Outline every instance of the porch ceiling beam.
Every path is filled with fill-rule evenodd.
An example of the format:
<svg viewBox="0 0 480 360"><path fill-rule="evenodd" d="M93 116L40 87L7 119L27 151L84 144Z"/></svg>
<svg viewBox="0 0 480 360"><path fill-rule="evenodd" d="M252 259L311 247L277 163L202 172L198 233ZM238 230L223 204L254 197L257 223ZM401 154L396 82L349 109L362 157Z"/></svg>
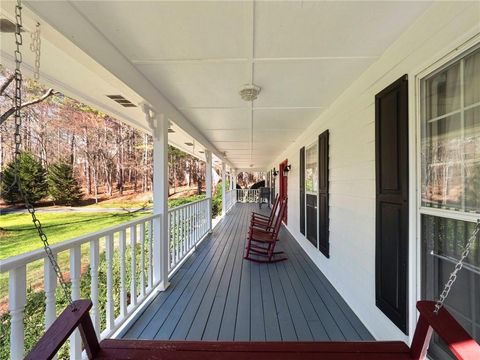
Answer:
<svg viewBox="0 0 480 360"><path fill-rule="evenodd" d="M154 107L156 111L163 114L203 145L214 154L225 162L230 163L216 147L165 97L94 25L77 10L74 4L67 2L48 2L24 1L24 4L40 18L54 28L112 74L124 83Z"/></svg>

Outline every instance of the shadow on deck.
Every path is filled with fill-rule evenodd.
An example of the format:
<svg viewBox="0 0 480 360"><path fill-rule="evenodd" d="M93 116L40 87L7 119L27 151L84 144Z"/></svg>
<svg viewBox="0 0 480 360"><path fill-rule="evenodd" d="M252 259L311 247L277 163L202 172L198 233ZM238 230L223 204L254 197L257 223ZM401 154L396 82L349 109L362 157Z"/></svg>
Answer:
<svg viewBox="0 0 480 360"><path fill-rule="evenodd" d="M130 339L254 341L371 340L372 336L324 276L288 232L283 231L277 247L285 252L289 260L274 264L258 264L243 259L246 232L251 211L259 209L256 204L236 204L191 257L186 261L172 278L170 288L159 294L124 334L124 338Z"/></svg>

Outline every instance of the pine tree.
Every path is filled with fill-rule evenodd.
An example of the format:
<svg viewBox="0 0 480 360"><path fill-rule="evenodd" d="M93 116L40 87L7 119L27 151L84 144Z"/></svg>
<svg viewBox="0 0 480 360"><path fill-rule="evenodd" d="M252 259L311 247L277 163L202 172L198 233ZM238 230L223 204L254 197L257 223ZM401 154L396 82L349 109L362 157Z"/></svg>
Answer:
<svg viewBox="0 0 480 360"><path fill-rule="evenodd" d="M49 167L48 174L48 190L49 194L56 203L62 203L67 205L71 205L79 201L82 197L82 190L74 174L73 166L63 161L56 162Z"/></svg>
<svg viewBox="0 0 480 360"><path fill-rule="evenodd" d="M47 190L46 171L38 160L30 152L22 152L19 157L18 171L23 191L29 202L34 204L47 195ZM20 203L24 201L20 194L17 184L15 184L15 163L13 161L7 165L2 175L1 188L1 197L9 204Z"/></svg>

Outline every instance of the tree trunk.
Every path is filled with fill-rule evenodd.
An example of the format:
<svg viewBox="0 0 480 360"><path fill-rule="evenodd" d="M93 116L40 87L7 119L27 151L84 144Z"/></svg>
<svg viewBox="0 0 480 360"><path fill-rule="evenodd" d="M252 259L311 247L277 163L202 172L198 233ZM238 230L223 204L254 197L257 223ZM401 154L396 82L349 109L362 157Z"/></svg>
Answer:
<svg viewBox="0 0 480 360"><path fill-rule="evenodd" d="M95 165L93 168L93 177L94 191L95 203L98 203L98 188L97 175L97 171Z"/></svg>
<svg viewBox="0 0 480 360"><path fill-rule="evenodd" d="M144 133L144 150L143 169L143 178L142 191L144 192L148 191L148 135Z"/></svg>

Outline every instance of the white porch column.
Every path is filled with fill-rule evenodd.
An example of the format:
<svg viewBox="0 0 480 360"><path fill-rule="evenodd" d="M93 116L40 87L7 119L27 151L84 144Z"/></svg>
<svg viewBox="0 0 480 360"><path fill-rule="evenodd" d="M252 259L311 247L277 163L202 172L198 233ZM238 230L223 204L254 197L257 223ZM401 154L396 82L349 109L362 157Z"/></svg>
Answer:
<svg viewBox="0 0 480 360"><path fill-rule="evenodd" d="M206 162L206 177L205 175L206 183L206 196L209 200L208 217L207 215L209 229L211 232L212 228L212 155L211 151L207 150L205 150Z"/></svg>
<svg viewBox="0 0 480 360"><path fill-rule="evenodd" d="M155 284L159 282L159 286L163 291L169 286L168 277L169 246L168 225L168 121L163 114L155 114L152 108L144 103L143 108L148 122L153 132L153 213L162 215L159 219L155 219L153 223L153 268L153 279Z"/></svg>
<svg viewBox="0 0 480 360"><path fill-rule="evenodd" d="M233 177L232 182L232 189L236 190L237 180L237 170L235 169L233 169L232 172Z"/></svg>
<svg viewBox="0 0 480 360"><path fill-rule="evenodd" d="M226 166L225 162L222 162L222 215L223 217L226 213Z"/></svg>

